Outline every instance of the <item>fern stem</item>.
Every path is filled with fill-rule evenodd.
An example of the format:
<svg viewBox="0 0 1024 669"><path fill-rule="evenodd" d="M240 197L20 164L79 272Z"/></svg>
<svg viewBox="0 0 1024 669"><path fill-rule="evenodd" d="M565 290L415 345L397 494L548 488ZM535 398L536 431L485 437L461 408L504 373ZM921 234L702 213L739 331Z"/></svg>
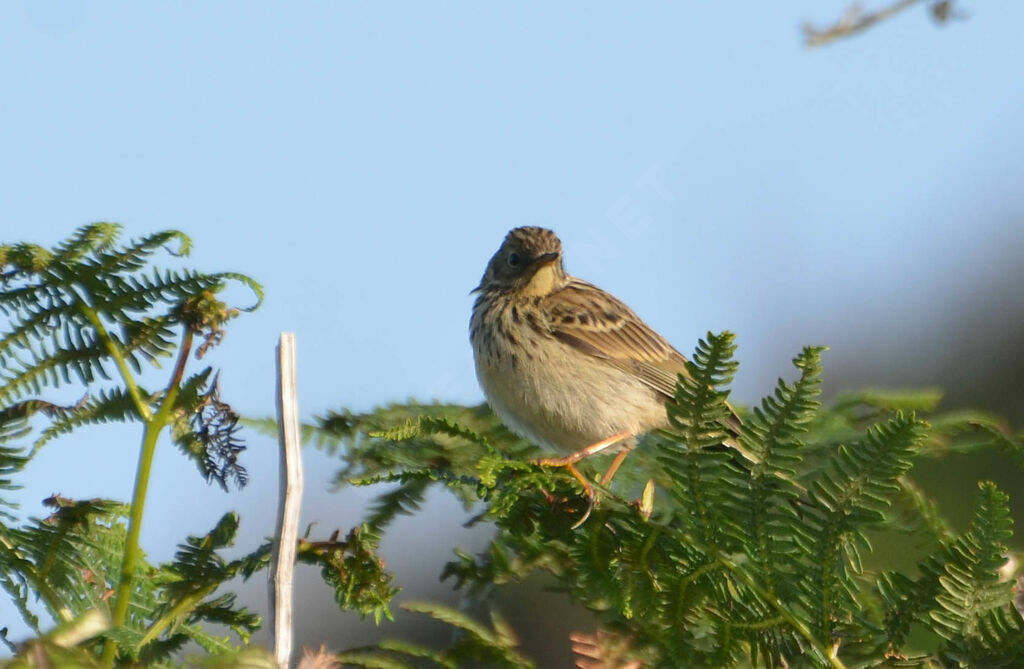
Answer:
<svg viewBox="0 0 1024 669"><path fill-rule="evenodd" d="M192 349L193 332L186 324L173 373L156 414L146 420L129 517L129 524L122 561L121 573L115 597L115 605L111 623L115 627L123 626L127 618L133 586L133 579L139 554L139 538L151 469L159 434L167 424L180 387L188 357ZM108 639L104 647L103 664L108 667L113 667L117 651L116 641Z"/></svg>
<svg viewBox="0 0 1024 669"><path fill-rule="evenodd" d="M153 641L168 627L187 612L191 611L208 595L216 589L217 583L199 590L184 597L166 613L155 621L150 626L141 640L137 643L137 650L140 650Z"/></svg>
<svg viewBox="0 0 1024 669"><path fill-rule="evenodd" d="M836 656L835 652L824 647L805 624L774 597L770 597L766 591L755 582L753 578L732 561L719 553L716 557L716 561L731 573L747 587L756 593L774 608L785 621L828 661L830 666L834 669L846 669L845 664Z"/></svg>
<svg viewBox="0 0 1024 669"><path fill-rule="evenodd" d="M756 559L759 564L768 594L774 599L777 595L775 578L776 574L772 548L772 539L768 525L768 501L769 493L765 488L764 481L761 472L763 467L753 471L751 483L753 504L751 512L757 549Z"/></svg>
<svg viewBox="0 0 1024 669"><path fill-rule="evenodd" d="M126 357L117 342L110 334L95 309L90 306L79 296L79 309L86 317L96 330L97 334L115 363L137 410L142 420L148 423L152 418L150 407L143 397L136 381L127 364Z"/></svg>
<svg viewBox="0 0 1024 669"><path fill-rule="evenodd" d="M787 621L781 616L776 616L771 618L767 618L762 620L749 622L730 622L731 627L738 629L760 630L774 628L782 625Z"/></svg>
<svg viewBox="0 0 1024 669"><path fill-rule="evenodd" d="M694 499L697 515L699 519L698 525L704 541L710 546L716 546L715 538L709 511L703 491L704 490L699 460L701 456L692 450L687 453L689 457L689 483ZM696 435L691 430L691 437L686 441L690 444L700 443L695 440Z"/></svg>

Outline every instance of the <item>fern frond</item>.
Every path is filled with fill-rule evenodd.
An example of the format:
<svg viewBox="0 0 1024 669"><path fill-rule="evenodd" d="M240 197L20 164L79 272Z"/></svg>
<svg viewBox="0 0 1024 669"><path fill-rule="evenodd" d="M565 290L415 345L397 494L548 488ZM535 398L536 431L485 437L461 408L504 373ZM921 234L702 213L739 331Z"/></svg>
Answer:
<svg viewBox="0 0 1024 669"><path fill-rule="evenodd" d="M790 573L799 568L793 563L799 521L793 502L800 497L801 490L792 480L798 474L795 468L800 462L801 434L805 432L820 406L817 398L820 393L821 357L824 347L807 347L792 362L802 374L793 386L780 379L773 394L765 398L743 425L741 438L748 450L756 455L759 461L750 465L749 485L734 490L730 498L728 516L743 544L752 548L753 558L769 596L776 597L780 579L785 580L778 570Z"/></svg>
<svg viewBox="0 0 1024 669"><path fill-rule="evenodd" d="M6 317L0 328L0 442L27 436L33 415L50 418L27 457L13 449L0 449L0 488L15 487L3 474L17 472L46 443L83 425L138 420L144 423L139 472L128 531L123 527L124 509L92 501L48 500L58 508L49 518L14 528L0 526L0 579L17 603L26 603L29 593L39 596L52 616L64 621L81 606L113 612L103 654L105 665L120 659L140 660L147 666L166 663L168 655L190 640L212 650L230 650L229 641L205 633L197 621L215 621L233 626L243 637L258 623L255 617L234 607L230 597L205 598L235 567L228 563L211 572L217 583L202 583L196 578L187 594L174 592L174 570L153 570L140 555L138 539L147 480L157 439L168 423L200 447L192 449L208 477L223 483L228 476L244 484L245 472L236 459L243 446L237 435L237 415L220 399L209 369L181 384L195 341L197 358L224 337L224 324L239 313L216 298L229 282L251 287L259 303L263 294L257 283L239 274L151 268L148 261L162 248L172 255L186 255L190 242L184 234L171 230L120 245L120 226L108 222L84 226L51 250L30 244L0 245L0 312ZM148 393L135 376L176 352L177 357L171 377L160 393ZM60 407L39 397L45 389L77 384L86 387L86 396L74 406ZM174 620L175 630L151 637L155 615ZM130 643L117 648L110 640L134 635L146 642L141 649ZM179 594L172 605L166 598Z"/></svg>
<svg viewBox="0 0 1024 669"><path fill-rule="evenodd" d="M854 575L862 572L860 549L870 547L864 532L867 526L881 522L893 496L899 491L898 479L911 468L913 456L926 433L927 424L898 412L895 418L869 430L863 439L849 446L841 446L809 488L808 529L796 538L806 558L809 578L801 578L798 585L804 605L813 613L814 629L823 643L831 644L834 630L842 612L856 610L852 581Z"/></svg>
<svg viewBox="0 0 1024 669"><path fill-rule="evenodd" d="M726 402L729 392L718 387L730 382L738 365L732 358L735 351L734 335L728 332L717 335L709 332L706 338L699 341L691 361L687 362L688 375L680 374L677 380L675 397L666 404L670 428L663 431L666 438L659 442L659 460L672 482L669 491L687 513L699 536L709 545L717 545L726 526L722 516L724 487L707 483L739 476L728 464L730 457L719 447L730 438L725 426L733 413Z"/></svg>
<svg viewBox="0 0 1024 669"><path fill-rule="evenodd" d="M297 555L298 562L320 566L322 579L334 589L336 602L342 610L354 610L362 616L372 615L377 624L384 618L393 620L389 602L398 591L392 584L393 576L384 570L384 562L375 554L379 540L366 526L351 530L342 542L335 535L326 541L316 541L300 540Z"/></svg>
<svg viewBox="0 0 1024 669"><path fill-rule="evenodd" d="M401 604L402 609L415 613L424 613L435 619L468 633L484 643L490 645L497 645L502 642L495 633L476 621L471 617L460 611L440 604L429 602L408 601Z"/></svg>
<svg viewBox="0 0 1024 669"><path fill-rule="evenodd" d="M144 313L155 304L161 303L174 304L207 291L218 292L223 286L223 279L218 275L203 274L193 270L160 270L153 268L150 274L140 272L132 275L111 277L102 285L95 286L96 292L107 300L97 307L101 313L116 315L126 312Z"/></svg>
<svg viewBox="0 0 1024 669"><path fill-rule="evenodd" d="M362 483L378 479L397 480L392 474L418 472L433 481L444 483L468 506L477 498L476 489L481 477L498 475L498 461L536 451L536 447L509 432L485 405L468 407L446 404L413 404L407 405L387 405L368 413L332 412L303 429L303 438L330 452L341 452L343 465L335 479L336 486L355 481ZM379 508L397 512L392 500L383 500ZM263 423L263 431L274 431L274 423ZM378 521L390 523L389 513ZM500 444L500 450L491 445Z"/></svg>
<svg viewBox="0 0 1024 669"><path fill-rule="evenodd" d="M378 496L370 505L369 514L364 522L370 531L380 535L386 526L392 522L398 515L411 515L420 508L427 489L431 483L429 479L424 477L405 481L392 490Z"/></svg>
<svg viewBox="0 0 1024 669"><path fill-rule="evenodd" d="M404 602L401 608L416 613L424 613L435 619L448 624L465 633L444 655L457 662L459 667L472 660L487 662L486 666L505 667L512 669L533 669L533 663L519 653L516 648L518 641L502 618L498 617L493 619L494 628L490 629L461 612L443 605L424 602Z"/></svg>
<svg viewBox="0 0 1024 669"><path fill-rule="evenodd" d="M861 418L866 413L870 414L879 410L888 413L901 412L931 412L938 406L943 396L942 390L937 388L924 388L911 390L867 389L852 393L843 393L836 401L833 411Z"/></svg>
<svg viewBox="0 0 1024 669"><path fill-rule="evenodd" d="M241 567L239 562L226 560L218 551L232 545L239 525L238 516L233 513L226 513L209 533L203 536L190 536L179 547L173 562L163 565L151 578L157 588L157 597L147 615L145 633L133 642L133 647L140 656L166 657L170 650L191 639L211 652L222 652L234 648L227 639L212 636L202 631L201 623L217 623L227 626L245 643L260 623L259 616L235 605L235 596L229 593L213 598L208 598L216 589L236 575Z"/></svg>
<svg viewBox="0 0 1024 669"><path fill-rule="evenodd" d="M699 340L691 360L687 362L687 374L678 376L674 400L667 404L669 421L673 427L686 437L686 446L691 449L701 449L721 444L727 437L723 424L730 418L731 410L726 402L730 391L718 389L730 383L739 365L733 358L736 349L734 334L727 332L716 334L708 332L705 339Z"/></svg>
<svg viewBox="0 0 1024 669"><path fill-rule="evenodd" d="M17 567L9 569L0 569L0 586L7 593L14 604L23 621L37 635L41 633L38 615L29 608L29 603L33 596L33 587ZM6 561L14 563L10 555L10 540L4 535L0 540L0 556ZM4 631L4 642L16 653L17 647L11 648L12 644L7 639Z"/></svg>
<svg viewBox="0 0 1024 669"><path fill-rule="evenodd" d="M236 634L243 643L249 643L252 634L261 627L262 619L261 615L238 605L236 595L232 593L226 593L217 597L205 600L197 606L188 617L189 621L199 629L204 629L199 623L214 623L226 627ZM206 648L208 652L213 652L210 648Z"/></svg>
<svg viewBox="0 0 1024 669"><path fill-rule="evenodd" d="M0 404L21 398L31 393L39 395L45 387L59 388L70 383L73 374L81 383L88 385L98 377L109 380L110 376L104 365L108 355L94 344L80 348L66 348L60 345L47 346L40 342L37 351L29 351L26 360L9 352L7 361L0 370Z"/></svg>
<svg viewBox="0 0 1024 669"><path fill-rule="evenodd" d="M146 262L152 253L172 241L178 241L177 255L187 252L189 241L181 232L171 231L152 235L120 249L115 246L120 233L119 225L103 223L84 226L50 252L37 246L22 244L0 247L0 275L5 290L0 291L0 309L11 318L10 328L0 333L0 404L32 393L39 394L43 387L70 383L72 376L85 385L111 377L108 367L119 354L138 372L144 364L155 365L174 350L173 328L182 324L181 304L221 290L229 280L240 282L252 289L260 302L263 290L249 278L236 273L206 274L190 270L147 271ZM111 331L114 325L122 326L120 337Z"/></svg>
<svg viewBox="0 0 1024 669"><path fill-rule="evenodd" d="M380 650L370 650L354 649L337 654L335 658L345 666L362 667L366 669L422 669L426 667L441 667L445 669L457 669L457 665L453 662L443 658L442 653L424 647L409 643L389 642L392 647L385 648L383 642L380 646ZM424 666L423 661L432 662ZM407 662L403 657L407 657L411 659Z"/></svg>
<svg viewBox="0 0 1024 669"><path fill-rule="evenodd" d="M745 421L742 440L760 461L751 465L754 477L778 473L793 475L797 474L790 466L801 459L795 452L802 446L798 436L805 432L821 405L817 400L820 393L821 375L821 354L827 349L823 347L806 347L792 362L801 372L801 376L792 387L780 378L773 394L763 399L761 405L753 409L752 416Z"/></svg>
<svg viewBox="0 0 1024 669"><path fill-rule="evenodd" d="M399 657L407 657L414 660L426 660L437 664L442 667L453 669L458 669L458 665L452 660L445 657L443 652L419 646L415 644L407 643L395 640L384 640L377 647ZM418 662L416 666L420 666Z"/></svg>
<svg viewBox="0 0 1024 669"><path fill-rule="evenodd" d="M177 345L174 329L176 322L173 316L167 314L154 317L144 317L123 323L120 349L135 371L140 372L144 367L143 363L159 368L161 359L171 357Z"/></svg>
<svg viewBox="0 0 1024 669"><path fill-rule="evenodd" d="M993 617L997 610L1011 608L1010 583L1000 579L998 571L1006 561L1007 548L1005 543L1012 535L1012 520L1009 513L1008 496L990 482L982 482L978 493L974 518L968 531L952 546L938 582L943 590L936 599L939 607L931 612L931 617L937 624L936 631L949 641L952 649L976 658L996 646L1001 646L1003 622ZM1010 630L1020 640L1024 640L1018 630Z"/></svg>
<svg viewBox="0 0 1024 669"><path fill-rule="evenodd" d="M192 243L188 236L177 230L168 230L155 233L133 241L119 249L108 248L96 254L93 267L96 274L107 273L133 272L145 267L150 257L158 250L162 248L174 257L184 257L190 255ZM173 249L168 246L173 242L178 242L178 249Z"/></svg>
<svg viewBox="0 0 1024 669"><path fill-rule="evenodd" d="M843 520L847 519L882 521L881 510L889 505L888 498L899 489L897 478L907 472L912 464L911 459L926 433L927 424L913 417L898 413L894 419L870 429L862 440L849 446L842 446L809 488L810 501L825 515Z"/></svg>
<svg viewBox="0 0 1024 669"><path fill-rule="evenodd" d="M907 476L901 476L898 482L900 489L893 501L894 513L888 515L884 522L887 530L919 536L926 545L935 546L947 543L952 539L953 534L947 522L941 515L937 506L914 481Z"/></svg>
<svg viewBox="0 0 1024 669"><path fill-rule="evenodd" d="M200 657L188 655L186 664L190 669L204 667L210 669L280 669L276 660L269 650L256 646L250 646L237 650L232 650L221 652L210 651L204 647L208 655ZM299 665L300 669L333 669L328 663L323 665L313 664L306 667L307 657L305 651Z"/></svg>
<svg viewBox="0 0 1024 669"><path fill-rule="evenodd" d="M232 545L239 526L239 519L236 513L230 512L222 516L211 531L203 536L189 536L184 543L179 545L173 562L163 568L167 581L161 585L171 601L179 600L199 590L218 585L232 575L230 563L216 551Z"/></svg>
<svg viewBox="0 0 1024 669"><path fill-rule="evenodd" d="M0 444L19 439L30 432L29 419L37 413L58 416L65 412L65 407L38 400L31 400L6 407L0 411ZM0 445L0 491L15 491L22 487L13 481L14 476L22 471L30 460L22 448L4 446ZM16 504L0 496L0 520L16 520L5 508L12 510L18 508Z"/></svg>
<svg viewBox="0 0 1024 669"><path fill-rule="evenodd" d="M126 391L120 388L100 389L95 397L87 397L71 410L62 412L51 424L40 433L33 446L33 454L50 441L85 425L115 422L122 423L140 420L133 401Z"/></svg>
<svg viewBox="0 0 1024 669"><path fill-rule="evenodd" d="M102 222L81 226L67 239L57 244L54 248L49 264L61 266L72 265L76 263L88 254L108 249L117 241L121 232L121 227L114 223Z"/></svg>
<svg viewBox="0 0 1024 669"><path fill-rule="evenodd" d="M406 405L389 404L367 413L355 413L347 410L330 412L314 421L300 426L301 439L330 454L342 454L343 467L336 476L335 483L340 486L352 479L370 479L383 474L406 469L447 469L462 475L473 475L480 459L490 453L489 444L499 444L503 453L514 457L537 451L536 447L511 433L484 404L469 407L450 404L423 404L414 402ZM243 418L242 422L269 436L277 437L277 423L272 419ZM402 447L396 448L390 437L402 440Z"/></svg>
<svg viewBox="0 0 1024 669"><path fill-rule="evenodd" d="M452 437L461 438L483 447L493 454L496 453L484 436L473 430L453 422L448 416L421 416L417 419L408 421L403 425L395 426L386 430L369 432L368 436L385 440L399 442L408 441L417 437L425 437L433 435L446 435Z"/></svg>
<svg viewBox="0 0 1024 669"><path fill-rule="evenodd" d="M106 565L95 572L91 571L91 557L101 550L105 539L103 534L116 524L124 510L123 505L99 499L78 501L54 496L44 502L55 511L44 520L34 519L26 525L16 528L4 528L0 535L0 568L5 586L16 601L24 601L29 591L38 595L52 617L59 621L68 621L93 607L106 610L102 597L106 584L100 584L98 594L93 580L107 573Z"/></svg>
<svg viewBox="0 0 1024 669"><path fill-rule="evenodd" d="M1019 469L1024 470L1024 435L1014 433L1006 426L1005 422L982 412L959 412L942 417L936 426L935 440L944 448L936 449L940 455L942 450L957 452L972 452L983 449L996 448L1006 453Z"/></svg>

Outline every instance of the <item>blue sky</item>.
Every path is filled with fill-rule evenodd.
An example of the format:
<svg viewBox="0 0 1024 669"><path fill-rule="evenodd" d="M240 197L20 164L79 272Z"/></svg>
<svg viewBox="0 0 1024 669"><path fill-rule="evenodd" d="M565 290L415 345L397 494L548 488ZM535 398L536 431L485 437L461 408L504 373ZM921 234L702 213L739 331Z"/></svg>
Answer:
<svg viewBox="0 0 1024 669"><path fill-rule="evenodd" d="M268 301L258 313L238 319L217 356L225 397L248 415L273 413L273 346L281 329L297 332L303 414L409 398L480 402L467 339L469 293L508 228L524 224L546 225L562 235L568 269L618 294L685 353L707 329L737 331L742 365L735 396L747 404L768 390L803 344L829 344L829 365L855 367L861 358L899 346L932 348L953 304L970 303L1024 249L1024 64L1019 43L1024 3L967 3L968 19L937 27L919 7L857 38L812 51L802 46L798 24L836 19L846 3L352 3L63 2L0 4L0 240L53 243L84 223L106 219L124 223L128 236L177 227L195 239L194 267L246 272L264 284ZM247 457L254 483L238 497L207 488L171 447L162 447L143 541L154 557L166 558L183 534L205 532L226 508L241 508L247 541L269 533L276 482L274 444L256 439ZM134 431L85 432L81 441L51 444L29 472L22 498L30 514L49 493L128 498L136 455ZM357 521L362 495L325 496L331 464L313 453L308 515L331 527Z"/></svg>

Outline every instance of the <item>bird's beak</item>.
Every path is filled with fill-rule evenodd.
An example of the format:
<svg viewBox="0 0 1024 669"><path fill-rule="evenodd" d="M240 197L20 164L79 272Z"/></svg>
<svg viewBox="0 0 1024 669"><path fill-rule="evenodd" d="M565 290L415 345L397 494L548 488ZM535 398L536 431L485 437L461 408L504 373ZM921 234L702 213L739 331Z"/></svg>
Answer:
<svg viewBox="0 0 1024 669"><path fill-rule="evenodd" d="M560 254L556 252L549 252L551 253L546 253L539 256L534 260L534 264L539 267L546 265L551 264L555 262L560 258Z"/></svg>

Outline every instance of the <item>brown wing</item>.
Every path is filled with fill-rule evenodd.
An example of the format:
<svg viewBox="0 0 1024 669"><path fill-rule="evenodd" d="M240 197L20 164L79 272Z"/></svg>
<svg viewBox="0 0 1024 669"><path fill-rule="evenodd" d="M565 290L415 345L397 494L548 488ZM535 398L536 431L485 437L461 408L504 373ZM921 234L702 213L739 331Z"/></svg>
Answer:
<svg viewBox="0 0 1024 669"><path fill-rule="evenodd" d="M689 376L685 366L686 358L616 297L587 282L573 278L566 287L543 298L540 305L548 321L548 325L555 337L578 350L631 374L667 399L674 396L677 375ZM731 415L721 422L735 437L742 422L730 406ZM728 439L727 445L739 449L738 439ZM756 460L741 448L741 453L750 460Z"/></svg>
<svg viewBox="0 0 1024 669"><path fill-rule="evenodd" d="M584 281L573 278L566 287L544 298L540 305L545 314L552 333L564 343L633 375L654 390L668 398L673 396L677 374L687 374L684 357L622 302L610 294Z"/></svg>

